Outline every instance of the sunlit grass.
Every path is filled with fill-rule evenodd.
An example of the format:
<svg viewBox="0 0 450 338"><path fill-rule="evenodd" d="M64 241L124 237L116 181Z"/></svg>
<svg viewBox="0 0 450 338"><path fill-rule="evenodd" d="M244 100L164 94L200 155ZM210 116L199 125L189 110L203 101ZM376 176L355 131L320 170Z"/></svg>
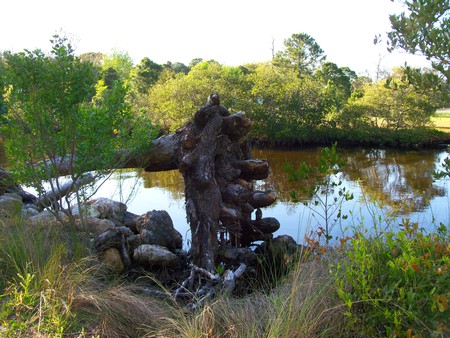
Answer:
<svg viewBox="0 0 450 338"><path fill-rule="evenodd" d="M432 117L432 121L436 129L441 131L448 132L450 131L450 108L446 108L448 109L442 109L437 111L435 117Z"/></svg>
<svg viewBox="0 0 450 338"><path fill-rule="evenodd" d="M385 316L375 308L366 314L359 305L368 302L346 287L354 280L350 272L357 273L367 260L374 264L372 271L378 272L372 276L358 275L368 285L374 285L369 291L388 290L398 284L402 275L400 269L393 283L376 284L384 275L387 264L383 257L408 254L414 264L419 261L424 272L429 264L442 264L430 267L433 274L412 275L428 293L426 284L449 278L450 264L448 260L448 234L446 240L429 245L427 237L410 230L401 241L403 246L398 253L393 250L399 242L384 229L373 237L362 234L345 240L344 245L352 245L350 252L328 247L321 256L306 254L307 248L299 252L278 252L278 260L264 266L266 274L259 274L251 293L245 295L239 294L219 293L202 307L193 312L186 312L183 302L176 302L169 298L160 298L143 292L138 283L123 279L108 270L89 254L86 241L68 229L48 225L28 226L17 219L0 222L0 336L9 337L184 337L188 338L205 337L283 338L298 337L364 337L371 329L370 324L377 325L388 321L374 321L375 315ZM435 328L428 324L426 332L442 333L448 323L441 319L448 311L447 302L449 294L440 293L435 298L438 320ZM417 286L406 290L417 298L414 302L399 303L402 308L413 314L424 309L420 304L427 299ZM424 319L415 315L417 326L409 326L412 332L422 331ZM372 251L356 251L358 243L366 244ZM366 325L356 328L350 324L352 320ZM351 271L341 267L349 266L349 257L353 258ZM440 253L443 264L431 256ZM378 240L379 246L371 246L374 237ZM391 245L386 252L382 251L386 243ZM347 280L339 290L344 276ZM355 298L346 299L347 294ZM277 266L273 271L270 266Z"/></svg>
<svg viewBox="0 0 450 338"><path fill-rule="evenodd" d="M225 294L218 297L193 314L183 313L181 307L177 312L171 313L176 317L163 317L162 331L157 332L151 329L146 333L146 337L184 337L188 338L205 337L246 337L250 338L265 337L269 338L318 337L342 336L345 324L345 318L333 290L333 279L329 274L327 264L317 261L312 261L308 263L299 264L280 282L278 287L264 291L257 291L250 295L242 297L235 297Z"/></svg>

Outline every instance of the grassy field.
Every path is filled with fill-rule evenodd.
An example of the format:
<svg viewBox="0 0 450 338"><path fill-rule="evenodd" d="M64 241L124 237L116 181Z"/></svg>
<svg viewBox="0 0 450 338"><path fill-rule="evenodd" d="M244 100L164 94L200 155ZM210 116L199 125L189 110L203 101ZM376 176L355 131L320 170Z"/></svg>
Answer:
<svg viewBox="0 0 450 338"><path fill-rule="evenodd" d="M437 129L445 132L449 132L450 130L450 108L445 108L447 109L442 109L437 111L436 116L432 118L432 121Z"/></svg>

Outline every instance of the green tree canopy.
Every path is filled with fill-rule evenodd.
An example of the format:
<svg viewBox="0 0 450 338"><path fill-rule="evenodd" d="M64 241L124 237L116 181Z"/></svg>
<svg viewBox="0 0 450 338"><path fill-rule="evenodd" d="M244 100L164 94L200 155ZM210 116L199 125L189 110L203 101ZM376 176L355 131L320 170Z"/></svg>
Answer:
<svg viewBox="0 0 450 338"><path fill-rule="evenodd" d="M188 74L180 73L176 74L172 77L167 77L164 81L160 81L151 88L148 97L148 110L152 120L162 127L164 132L171 132L189 121L197 109L205 104L207 96L214 92L218 92L223 99L222 103L231 111L238 108L240 104L243 105L242 98L247 87L245 77L240 67L231 67L223 66L219 63L215 61L203 61L194 66Z"/></svg>
<svg viewBox="0 0 450 338"><path fill-rule="evenodd" d="M430 124L430 119L437 109L441 107L445 101L445 97L438 86L418 89L409 81L404 69L397 67L389 79L378 81L377 83L365 85L364 94L361 98L356 98L350 103L351 107L350 110L364 112L363 116L370 121L373 126L379 127L383 127L395 130L399 129L426 126ZM415 75L426 81L431 77L437 77L434 73L424 72L419 69L414 69Z"/></svg>
<svg viewBox="0 0 450 338"><path fill-rule="evenodd" d="M316 69L326 58L324 52L314 38L304 32L299 34L294 34L289 38L284 41L284 50L277 53L273 61L275 65L283 67L292 68L296 70L299 76L306 74L312 74Z"/></svg>
<svg viewBox="0 0 450 338"><path fill-rule="evenodd" d="M261 64L252 75L248 75L252 84L251 95L252 105L249 105L247 113L254 122L252 132L255 136L264 137L274 140L296 139L304 141L314 137L314 132L323 122L325 112L322 99L324 87L311 76L297 77L297 70L277 67L270 64Z"/></svg>
<svg viewBox="0 0 450 338"><path fill-rule="evenodd" d="M390 19L393 31L387 33L391 43L390 49L399 48L413 54L419 53L426 56L432 63L433 68L442 73L450 83L450 3L448 0L398 0L406 6L407 12L403 12L398 15L391 15Z"/></svg>
<svg viewBox="0 0 450 338"><path fill-rule="evenodd" d="M104 56L102 67L103 71L105 71L111 68L116 71L119 79L124 82L128 79L131 71L133 67L133 61L127 52L115 50L113 50L111 54Z"/></svg>
<svg viewBox="0 0 450 338"><path fill-rule="evenodd" d="M326 109L329 111L340 111L346 103L352 92L352 80L357 79L356 73L347 68L339 68L336 64L329 62L325 62L315 74L315 76L318 80L323 82L326 87L327 100Z"/></svg>
<svg viewBox="0 0 450 338"><path fill-rule="evenodd" d="M61 183L58 167L61 163L69 163L70 177L75 181L87 172L95 169L99 170L97 179L102 176L102 170L113 168L122 160L118 156L117 149L138 150L140 142L147 143L151 134L149 125L131 115L128 107L125 103L126 90L118 80L109 88L103 85L103 81L99 81L99 74L95 66L90 62L83 62L73 54L73 50L66 38L54 36L52 52L48 55L39 50L16 53L5 52L5 82L6 88L5 99L7 110L3 132L6 137L6 148L10 164L19 181L32 186L39 192L43 192L43 181L50 182L56 191Z"/></svg>
<svg viewBox="0 0 450 338"><path fill-rule="evenodd" d="M147 57L146 57L141 60L141 62L131 70L130 77L130 85L133 89L139 93L143 94L148 92L149 88L156 83L164 67L154 62Z"/></svg>

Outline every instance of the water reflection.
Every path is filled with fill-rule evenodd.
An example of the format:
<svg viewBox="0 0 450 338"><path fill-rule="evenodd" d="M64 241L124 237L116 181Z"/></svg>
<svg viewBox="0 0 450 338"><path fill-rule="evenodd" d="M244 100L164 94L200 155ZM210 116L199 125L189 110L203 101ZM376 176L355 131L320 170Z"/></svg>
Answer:
<svg viewBox="0 0 450 338"><path fill-rule="evenodd" d="M430 230L441 222L448 225L449 217L448 180L433 181L433 173L448 154L444 151L429 150L423 151L403 151L388 149L339 149L340 153L347 163L342 175L343 185L352 191L356 198L343 204L343 213L349 216L347 220L339 220L334 225L333 235L339 236L353 227L362 224L367 227L386 222L393 224L400 223L402 218L408 217ZM276 234L289 234L301 243L305 234L320 224L320 218L314 213L322 210L312 210L301 203L291 203L289 192L294 189L300 193L300 185L305 182L294 183L289 180L284 168L287 163L297 166L303 161L314 167L318 165L321 154L319 149L289 150L259 150L253 152L254 158L267 159L270 164L270 176L266 180L257 182L257 189L274 188L279 197L275 204L263 210L264 217L276 217L283 226ZM186 239L190 238L188 225L185 218L183 178L178 171L151 173L140 171L129 171L138 186L133 197L128 203L130 211L139 214L154 209L165 209L170 213L175 225ZM117 187L120 176L113 176L105 186ZM111 190L100 190L98 194L111 194ZM302 200L307 201L307 197L300 195Z"/></svg>
<svg viewBox="0 0 450 338"><path fill-rule="evenodd" d="M346 174L351 181L361 180L360 185L364 194L368 196L370 201L376 201L391 208L392 212L399 215L407 215L414 212L421 212L430 206L430 201L437 197L445 195L445 188L434 182L433 177L433 173L437 168L437 153L430 151L401 151L374 149L372 150L362 150L347 157L348 165L346 169Z"/></svg>
<svg viewBox="0 0 450 338"><path fill-rule="evenodd" d="M429 230L442 223L449 224L450 215L450 202L447 194L449 190L449 181L444 179L433 181L433 173L448 155L446 151L438 150L410 151L402 151L390 149L339 149L339 153L348 162L342 173L343 186L352 191L356 198L343 204L343 212L349 216L346 221L336 222L333 234L339 236L352 227L361 224L369 228L375 224L389 221L393 224L400 223L402 218L410 218ZM182 175L177 171L150 173L139 170L122 170L117 172L100 187L95 196L109 197L127 203L129 211L138 214L142 214L150 210L167 210L173 219L175 227L181 232L186 241L190 238L184 207L184 185ZM289 163L295 166L305 162L314 167L318 165L321 154L319 149L283 150L255 149L253 153L254 158L269 160L270 166L270 175L266 180L256 182L259 189L274 188L278 195L278 202L263 210L264 217L276 217L281 223L281 228L276 234L289 234L301 243L305 234L320 224L320 219L315 216L315 212L301 203L291 203L289 192L294 189L300 193L300 199L307 202L307 195L301 195L300 185L306 182L293 183L289 181L284 167Z"/></svg>

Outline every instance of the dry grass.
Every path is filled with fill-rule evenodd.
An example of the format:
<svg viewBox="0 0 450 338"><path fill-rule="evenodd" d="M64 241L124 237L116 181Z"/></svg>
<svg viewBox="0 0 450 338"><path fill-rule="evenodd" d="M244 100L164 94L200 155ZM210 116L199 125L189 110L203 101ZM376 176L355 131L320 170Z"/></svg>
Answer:
<svg viewBox="0 0 450 338"><path fill-rule="evenodd" d="M329 275L327 265L319 262L300 264L279 287L268 292L258 292L245 297L237 298L226 295L221 295L198 312L190 315L184 313L180 310L171 313L176 316L161 318L163 331L149 330L144 337L180 337L193 338L200 337L255 338L259 337L272 338L319 337L342 336L344 319L340 307L336 304L332 289L332 279Z"/></svg>
<svg viewBox="0 0 450 338"><path fill-rule="evenodd" d="M316 337L341 336L344 321L333 290L333 279L328 273L328 265L323 262L298 263L288 276L275 282L277 287L245 296L235 296L227 294L220 294L204 307L193 313L186 313L182 304L178 304L170 299L161 299L141 292L137 285L115 277L91 256L81 258L81 250L76 249L84 242L76 244L77 236L67 237L60 227L52 230L44 227L31 229L20 223L10 223L1 225L0 256L0 271L3 275L0 281L0 332L7 333L6 337L165 337L192 337L268 337ZM23 279L17 279L18 274L32 277L31 283L24 288Z"/></svg>

